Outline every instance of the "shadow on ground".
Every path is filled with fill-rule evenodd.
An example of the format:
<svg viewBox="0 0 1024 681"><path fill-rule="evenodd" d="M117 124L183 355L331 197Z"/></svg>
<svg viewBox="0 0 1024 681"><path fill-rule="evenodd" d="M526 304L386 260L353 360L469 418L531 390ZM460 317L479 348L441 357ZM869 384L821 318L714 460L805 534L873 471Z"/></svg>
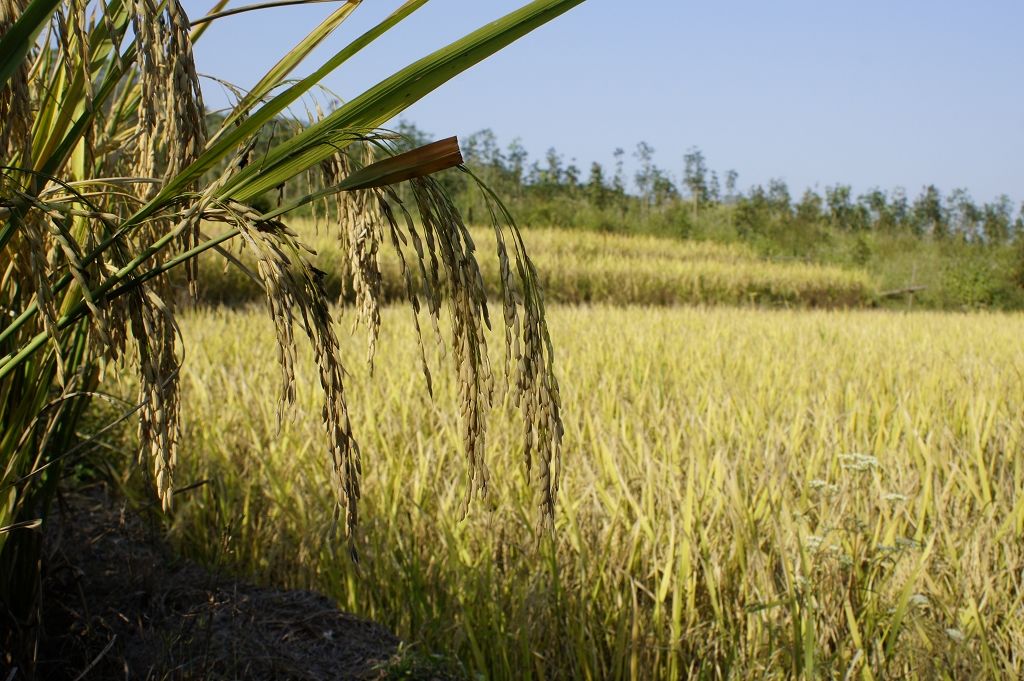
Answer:
<svg viewBox="0 0 1024 681"><path fill-rule="evenodd" d="M129 511L101 485L65 496L48 524L44 570L44 630L38 650L36 676L41 679L239 679L341 679L444 678L433 673L409 675L398 639L381 626L339 611L329 599L315 592L258 587L212 573L192 563L175 557L151 526Z"/></svg>

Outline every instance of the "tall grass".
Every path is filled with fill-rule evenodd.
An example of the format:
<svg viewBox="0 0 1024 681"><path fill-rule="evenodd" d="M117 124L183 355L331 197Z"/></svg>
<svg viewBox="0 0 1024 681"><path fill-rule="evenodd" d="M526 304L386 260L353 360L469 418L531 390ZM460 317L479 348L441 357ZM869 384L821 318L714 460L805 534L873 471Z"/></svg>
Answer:
<svg viewBox="0 0 1024 681"><path fill-rule="evenodd" d="M185 552L282 584L321 588L348 608L376 618L432 650L452 651L472 670L492 679L853 678L1020 678L1024 671L1024 462L1021 458L1024 368L1018 346L1024 323L1020 315L630 308L595 307L550 309L553 339L559 349L567 446L553 541L538 534L531 520L537 499L516 462L518 427L507 409L494 418L485 455L497 475L483 511L460 520L459 507L466 485L458 420L425 396L423 378L403 371L418 353L413 332L394 322L379 340L375 374L354 368L350 383L354 429L362 433L368 464L359 566L341 556L317 422L312 375L299 373L297 417L279 427L273 402L261 391L273 366L271 351L256 341L271 329L260 315L248 310L195 312L183 320L183 332L193 350L182 384L189 415L181 445L197 454L183 465L184 482L208 482L180 496L170 533ZM440 375L433 386L439 406L453 398L458 382ZM345 355L359 354L367 341L359 333L344 340ZM383 321L395 321L408 313L388 308Z"/></svg>

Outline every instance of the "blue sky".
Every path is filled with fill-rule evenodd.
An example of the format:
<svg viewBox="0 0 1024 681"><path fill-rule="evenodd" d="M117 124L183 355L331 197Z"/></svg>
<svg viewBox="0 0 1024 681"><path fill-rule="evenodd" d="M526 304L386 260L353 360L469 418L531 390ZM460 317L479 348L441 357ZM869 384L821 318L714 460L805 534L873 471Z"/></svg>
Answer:
<svg viewBox="0 0 1024 681"><path fill-rule="evenodd" d="M408 110L404 117L438 137L492 128L503 145L518 136L535 159L552 146L585 169L593 159L611 166L614 147L624 147L628 157L642 139L656 148L656 162L678 179L687 148L699 146L712 169L738 171L740 188L776 177L787 180L793 193L844 181L858 190L903 186L913 196L928 182L946 191L963 186L982 202L1004 192L1018 202L1024 199L1024 40L1024 3L1019 0L810 2L796 0L695 2L586 0L583 4L452 81ZM409 62L522 4L514 0L434 0L329 78L325 85L348 98ZM195 48L200 70L244 86L252 84L280 55L334 8L331 3L253 13L219 21ZM310 61L310 68L395 8L396 0L365 0L359 10ZM214 84L203 84L209 106L227 101ZM192 17L203 14L209 3L184 2Z"/></svg>

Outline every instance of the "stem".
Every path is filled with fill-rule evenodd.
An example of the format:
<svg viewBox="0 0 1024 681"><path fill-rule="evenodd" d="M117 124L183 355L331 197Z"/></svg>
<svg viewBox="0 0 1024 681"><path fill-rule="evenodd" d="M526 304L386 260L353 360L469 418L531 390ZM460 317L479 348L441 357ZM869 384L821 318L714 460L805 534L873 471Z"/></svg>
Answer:
<svg viewBox="0 0 1024 681"><path fill-rule="evenodd" d="M239 235L241 229L235 228L217 237L204 242L199 245L172 258L160 266L152 269L110 292L108 298L116 298L133 288L146 282L180 265L186 261Z"/></svg>
<svg viewBox="0 0 1024 681"><path fill-rule="evenodd" d="M38 308L37 304L34 300L18 318L0 332L0 345L34 315Z"/></svg>

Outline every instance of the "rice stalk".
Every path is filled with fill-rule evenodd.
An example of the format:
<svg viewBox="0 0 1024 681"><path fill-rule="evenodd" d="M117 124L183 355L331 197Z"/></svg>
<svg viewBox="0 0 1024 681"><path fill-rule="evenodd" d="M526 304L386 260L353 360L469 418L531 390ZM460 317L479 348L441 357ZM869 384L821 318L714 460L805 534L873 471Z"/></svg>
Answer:
<svg viewBox="0 0 1024 681"><path fill-rule="evenodd" d="M352 423L368 458L362 485L359 569L336 556L328 470L315 470L325 439L318 424L293 421L280 430L263 383L275 375L273 349L254 342L273 327L260 310L211 308L189 312L181 327L195 351L183 398L203 419L186 430L187 447L211 454L180 463L189 479L218 479L199 502L180 509L174 537L189 552L298 587L317 588L433 650L452 652L473 672L497 679L522 679L525 669L544 678L788 678L800 671L822 678L1018 678L1024 672L1021 573L1024 568L1024 463L1020 458L1024 378L1018 340L1024 321L1020 314L962 314L593 305L548 307L548 321L559 359L567 463L561 472L555 538L537 550L536 492L505 472L521 468L522 415L502 408L488 422L485 459L492 472L485 511L460 519L465 489L452 481L466 470L460 420L436 406L406 371L422 351L401 307L384 308L375 375L353 365L345 381ZM315 410L321 397L303 384L316 379L300 348L297 408ZM463 389L457 374L446 370L433 377L436 401L455 402ZM503 362L503 325L487 333L492 367ZM340 336L343 357L361 355L362 338ZM218 546L217 518L232 518L233 539ZM430 342L427 355L432 364L452 361ZM535 251L544 234L525 233L525 243ZM486 233L473 233L481 250L494 244ZM448 340L451 322L442 317L440 330ZM256 449L256 461L237 454ZM297 506L295 497L321 500Z"/></svg>
<svg viewBox="0 0 1024 681"><path fill-rule="evenodd" d="M28 78L30 63L26 60L22 60L15 66L13 75L4 87L0 88L0 120L4 120L4 125L0 127L0 158L7 159L18 157L26 158L30 150L31 138L29 134L32 121L31 102L28 86ZM16 19L23 11L29 0L1 0L0 5L0 35L7 33Z"/></svg>
<svg viewBox="0 0 1024 681"><path fill-rule="evenodd" d="M209 134L191 44L199 35L177 0L88 3L77 0L2 0L0 10L0 111L5 123L0 134L0 247L5 259L0 300L5 325L0 331L0 528L0 604L20 622L32 621L39 537L24 529L45 514L65 464L64 452L76 447L78 419L102 374L134 372L138 380L140 459L147 463L163 508L171 508L182 423L178 390L182 352L175 320L181 294L167 273L180 268L194 298L197 256L234 239L252 253L276 329L284 405L294 400L296 344L292 324L300 323L311 345L323 393L322 424L329 434L328 460L350 537L356 525L361 463L348 415L342 365L322 273L310 264L308 250L282 220L288 209L345 191L344 181L308 193L273 214L262 214L249 204L264 191L291 183L372 132L385 119L364 109L328 116L283 142L272 141L262 164L247 163L264 127L273 127L283 109L315 88L316 81L422 6L422 0L406 2L381 23L325 61L312 77L286 87L285 76L337 27L356 3L350 3L286 55L222 127ZM446 265L445 288L458 329L453 344L468 381L462 400L474 490L481 488L482 408L489 404L488 369L478 346L486 313L479 270L462 221L432 181L417 178L440 168L410 167L416 202ZM395 114L455 75L582 0L537 0L416 63L416 68L385 79L369 96ZM379 292L373 264L383 235L381 222L350 229L353 267L363 273L360 318L377 334ZM370 220L388 190L376 186L358 205ZM68 395L45 428L32 425L56 394ZM226 231L206 239L200 235L203 221L224 223Z"/></svg>

